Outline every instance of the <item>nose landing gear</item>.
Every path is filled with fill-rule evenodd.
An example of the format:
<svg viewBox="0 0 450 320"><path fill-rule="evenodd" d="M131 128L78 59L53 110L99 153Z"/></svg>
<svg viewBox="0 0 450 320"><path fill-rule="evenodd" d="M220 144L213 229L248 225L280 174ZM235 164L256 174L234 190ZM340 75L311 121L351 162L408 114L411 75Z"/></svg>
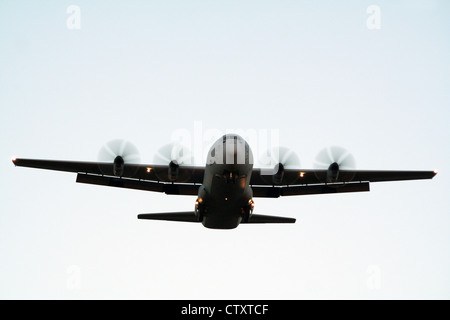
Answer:
<svg viewBox="0 0 450 320"><path fill-rule="evenodd" d="M248 223L250 218L252 215L254 207L254 201L251 199L249 199L248 203L249 204L241 208L241 213L243 217L242 222Z"/></svg>

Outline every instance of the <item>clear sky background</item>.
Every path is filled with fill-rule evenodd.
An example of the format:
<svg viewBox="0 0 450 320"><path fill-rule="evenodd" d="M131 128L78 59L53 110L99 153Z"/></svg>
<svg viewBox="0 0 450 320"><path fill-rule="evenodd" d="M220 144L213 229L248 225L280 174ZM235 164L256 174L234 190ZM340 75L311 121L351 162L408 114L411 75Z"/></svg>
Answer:
<svg viewBox="0 0 450 320"><path fill-rule="evenodd" d="M133 298L168 299L437 298L450 298L449 128L450 110L450 2L438 1L201 1L4 1L0 1L0 160L1 185L0 218L0 298ZM370 193L304 196L274 199L256 199L255 213L297 217L296 225L246 225L227 231L203 229L202 225L138 220L137 213L193 210L195 197L167 195L75 183L76 174L13 167L11 157L76 160L96 160L99 149L108 141L117 138L130 140L139 148L143 163L152 163L153 155L179 129L193 134L196 123L206 130L278 130L281 144L296 150L304 168L311 168L317 153L324 147L339 144L352 152L360 169L382 169L441 170L433 180L372 184ZM80 9L80 29L68 29L68 6L75 5ZM380 11L379 29L369 29L366 22L373 14L366 9L374 4Z"/></svg>

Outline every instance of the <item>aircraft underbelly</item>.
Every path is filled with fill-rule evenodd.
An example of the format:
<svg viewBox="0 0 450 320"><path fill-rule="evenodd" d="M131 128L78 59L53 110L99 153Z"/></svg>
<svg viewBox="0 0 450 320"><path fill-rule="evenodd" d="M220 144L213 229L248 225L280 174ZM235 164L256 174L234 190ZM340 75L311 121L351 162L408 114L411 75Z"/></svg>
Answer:
<svg viewBox="0 0 450 320"><path fill-rule="evenodd" d="M242 186L241 184L227 181L224 179L215 177L208 189L209 195L207 201L207 211L204 216L203 225L208 228L229 229L237 227L242 220L242 208L248 201L251 196L251 191L248 186Z"/></svg>

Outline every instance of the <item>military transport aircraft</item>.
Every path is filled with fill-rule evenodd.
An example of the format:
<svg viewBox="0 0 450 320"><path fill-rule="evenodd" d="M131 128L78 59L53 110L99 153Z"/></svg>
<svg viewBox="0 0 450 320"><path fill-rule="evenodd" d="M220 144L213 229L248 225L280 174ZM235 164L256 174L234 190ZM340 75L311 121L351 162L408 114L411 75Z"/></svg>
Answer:
<svg viewBox="0 0 450 320"><path fill-rule="evenodd" d="M234 134L226 134L214 143L208 153L206 166L195 166L186 161L187 153L170 145L160 152L159 160L165 164L139 164L138 150L131 143L119 140L112 141L101 149L98 162L44 160L16 158L12 160L15 166L73 172L77 173L76 182L166 193L172 195L197 195L194 210L182 212L150 213L138 214L139 219L163 220L189 222L201 222L206 228L231 229L236 227L241 223L249 224L268 223L295 223L295 218L253 214L254 204L253 198L262 197L276 198L282 196L354 192L369 191L369 182L423 179L432 179L438 171L394 171L354 170L354 157L340 147L330 147L319 152L314 169L301 169L295 166L299 158L293 153L280 148L273 169L253 168L253 154L248 144L241 136Z"/></svg>

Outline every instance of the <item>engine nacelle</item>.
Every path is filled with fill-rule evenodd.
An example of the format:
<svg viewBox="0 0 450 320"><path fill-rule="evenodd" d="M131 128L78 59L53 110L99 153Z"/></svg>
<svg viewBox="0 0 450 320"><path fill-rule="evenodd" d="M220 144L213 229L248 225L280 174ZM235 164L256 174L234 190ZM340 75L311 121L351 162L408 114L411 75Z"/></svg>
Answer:
<svg viewBox="0 0 450 320"><path fill-rule="evenodd" d="M278 185L282 183L284 175L284 166L281 162L274 167L274 172L276 173L272 176L272 180L274 184Z"/></svg>
<svg viewBox="0 0 450 320"><path fill-rule="evenodd" d="M176 160L172 160L169 164L168 171L168 179L171 181L176 181L178 177L179 173L179 165L177 161Z"/></svg>
<svg viewBox="0 0 450 320"><path fill-rule="evenodd" d="M327 182L332 183L337 181L339 177L339 165L335 162L328 167L327 174Z"/></svg>
<svg viewBox="0 0 450 320"><path fill-rule="evenodd" d="M124 169L124 160L121 156L117 156L114 160L113 165L113 174L116 176L120 177L123 175Z"/></svg>

